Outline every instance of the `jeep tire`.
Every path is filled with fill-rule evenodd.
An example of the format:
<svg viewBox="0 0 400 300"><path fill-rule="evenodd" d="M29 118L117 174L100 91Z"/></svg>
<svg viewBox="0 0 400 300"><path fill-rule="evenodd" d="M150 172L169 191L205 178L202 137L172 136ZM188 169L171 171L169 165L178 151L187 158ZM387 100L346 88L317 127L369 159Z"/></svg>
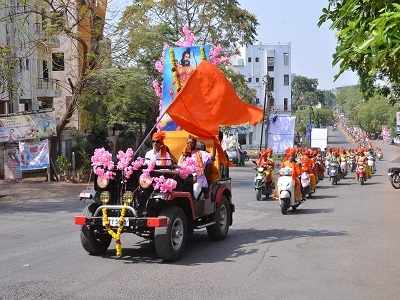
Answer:
<svg viewBox="0 0 400 300"><path fill-rule="evenodd" d="M154 238L154 244L157 255L165 261L174 261L178 259L182 256L186 243L188 236L188 229L187 218L184 212L181 208L176 206L172 206L164 209L160 212L159 216L164 216L168 218L168 223L167 227L161 227L155 229Z"/></svg>
<svg viewBox="0 0 400 300"><path fill-rule="evenodd" d="M99 255L104 254L107 250L111 242L111 236L106 233L102 234L98 234L93 231L89 226L83 225L81 229L80 240L81 238L81 243L84 249L91 255ZM93 214L89 209L89 205L83 210L83 215L88 216L92 216Z"/></svg>
<svg viewBox="0 0 400 300"><path fill-rule="evenodd" d="M225 196L222 201L218 207L215 214L215 219L216 223L212 225L206 227L208 235L208 236L211 240L216 241L225 239L228 233L229 227L231 223L231 207L229 202Z"/></svg>

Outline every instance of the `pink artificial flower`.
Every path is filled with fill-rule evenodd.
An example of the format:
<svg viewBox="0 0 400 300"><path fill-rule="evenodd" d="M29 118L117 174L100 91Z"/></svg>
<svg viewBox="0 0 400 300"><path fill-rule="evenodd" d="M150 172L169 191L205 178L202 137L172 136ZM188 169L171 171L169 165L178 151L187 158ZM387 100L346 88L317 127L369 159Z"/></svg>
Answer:
<svg viewBox="0 0 400 300"><path fill-rule="evenodd" d="M144 165L145 161L145 159L143 158L139 157L130 165L132 165L132 169L134 170L138 170Z"/></svg>
<svg viewBox="0 0 400 300"><path fill-rule="evenodd" d="M193 45L195 38L194 34L189 28L186 24L182 29L183 39L182 41L182 39L176 42L175 45L182 47L189 47Z"/></svg>
<svg viewBox="0 0 400 300"><path fill-rule="evenodd" d="M158 98L161 98L162 96L162 89L160 84L158 80L154 79L156 80L153 80L152 85L155 93Z"/></svg>
<svg viewBox="0 0 400 300"><path fill-rule="evenodd" d="M159 60L158 59L155 63L155 65L154 65L156 70L160 73L162 74L164 69L164 65L163 61Z"/></svg>
<svg viewBox="0 0 400 300"><path fill-rule="evenodd" d="M180 178L185 179L191 174L195 173L196 171L196 165L197 167L196 161L192 158L188 158L180 164L178 169L178 173L180 177Z"/></svg>
<svg viewBox="0 0 400 300"><path fill-rule="evenodd" d="M166 180L164 176L159 176L161 177L157 177L153 178L153 184L154 190L160 190L160 192L165 193L169 193L173 191L176 187L177 186L177 182L173 179L169 178L167 179Z"/></svg>
<svg viewBox="0 0 400 300"><path fill-rule="evenodd" d="M94 172L97 176L108 179L112 179L115 175L112 171L114 168L114 163L112 160L112 154L104 149L105 148L96 148L94 154L91 158L91 163Z"/></svg>

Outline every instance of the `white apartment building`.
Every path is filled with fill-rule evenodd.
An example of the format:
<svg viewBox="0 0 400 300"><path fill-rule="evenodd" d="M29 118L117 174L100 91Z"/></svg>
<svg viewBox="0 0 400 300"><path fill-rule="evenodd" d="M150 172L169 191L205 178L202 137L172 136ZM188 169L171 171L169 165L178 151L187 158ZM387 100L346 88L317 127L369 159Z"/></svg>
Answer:
<svg viewBox="0 0 400 300"><path fill-rule="evenodd" d="M232 69L241 74L247 79L248 86L256 91L256 96L255 103L261 107L264 105L265 93L265 79L267 74L271 77L271 91L272 97L268 99L267 107L269 106L274 113L281 114L290 114L292 105L291 98L291 47L290 43L284 44L260 44L256 45L251 45L240 48L239 55L234 56L231 61ZM249 126L246 139L247 147L255 147L259 145L261 133L261 124L254 126ZM265 142L265 135L263 138Z"/></svg>

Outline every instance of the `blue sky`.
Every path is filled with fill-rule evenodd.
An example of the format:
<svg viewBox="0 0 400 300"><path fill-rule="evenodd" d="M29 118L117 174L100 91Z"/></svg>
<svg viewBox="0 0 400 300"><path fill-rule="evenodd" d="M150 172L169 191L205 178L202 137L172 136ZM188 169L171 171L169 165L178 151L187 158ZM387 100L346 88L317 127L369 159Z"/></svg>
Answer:
<svg viewBox="0 0 400 300"><path fill-rule="evenodd" d="M328 0L307 0L303 1L295 0L239 0L241 6L255 14L260 24L258 28L258 40L265 43L278 42L284 43L291 42L292 48L292 72L296 74L319 79L320 89L329 89L346 85L356 84L358 80L356 75L350 72L344 73L336 82L332 81L336 71L331 64L336 45L336 40L335 33L329 30L329 26L325 25L321 28L318 28L317 24L322 8L327 5ZM111 2L112 10L121 10L128 4L132 2L129 0L114 0Z"/></svg>

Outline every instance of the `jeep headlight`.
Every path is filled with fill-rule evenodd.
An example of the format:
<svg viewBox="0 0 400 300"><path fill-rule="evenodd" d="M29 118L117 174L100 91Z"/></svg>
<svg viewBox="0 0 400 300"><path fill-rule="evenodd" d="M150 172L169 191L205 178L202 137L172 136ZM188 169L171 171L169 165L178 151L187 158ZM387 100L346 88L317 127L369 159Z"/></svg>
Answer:
<svg viewBox="0 0 400 300"><path fill-rule="evenodd" d="M105 191L101 193L100 196L100 200L103 204L107 204L110 200L110 193L107 191Z"/></svg>
<svg viewBox="0 0 400 300"><path fill-rule="evenodd" d="M97 177L97 184L101 189L105 189L108 185L109 183L109 179L102 177Z"/></svg>
<svg viewBox="0 0 400 300"><path fill-rule="evenodd" d="M130 205L133 201L133 193L130 191L126 191L123 195L122 200L123 198L123 203L127 203L125 204Z"/></svg>

